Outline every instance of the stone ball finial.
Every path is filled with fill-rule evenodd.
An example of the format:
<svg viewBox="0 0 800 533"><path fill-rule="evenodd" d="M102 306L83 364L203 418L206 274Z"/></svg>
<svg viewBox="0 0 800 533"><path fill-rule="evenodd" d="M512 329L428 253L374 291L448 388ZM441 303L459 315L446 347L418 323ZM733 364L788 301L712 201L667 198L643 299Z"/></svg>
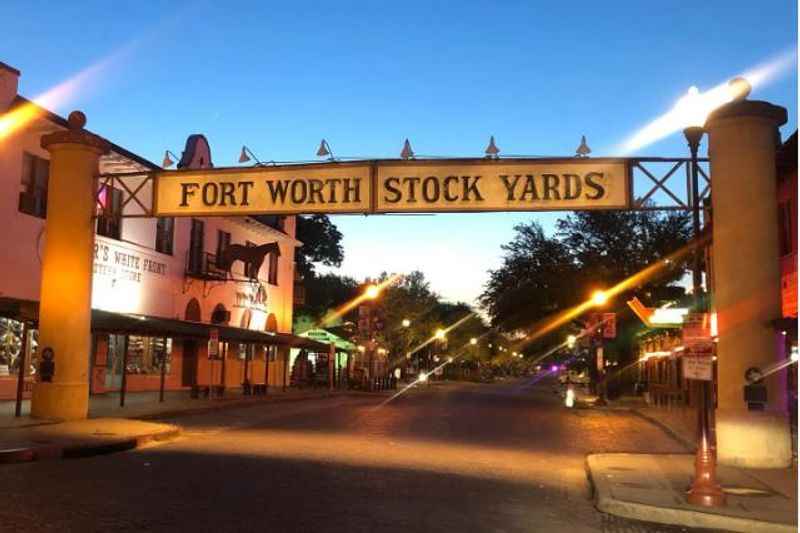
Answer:
<svg viewBox="0 0 800 533"><path fill-rule="evenodd" d="M70 113L68 117L68 122L70 130L78 130L83 129L86 124L87 120L85 115L82 111L75 110Z"/></svg>
<svg viewBox="0 0 800 533"><path fill-rule="evenodd" d="M750 82L745 78L740 76L729 80L728 87L732 101L740 101L746 99L749 95L752 89Z"/></svg>

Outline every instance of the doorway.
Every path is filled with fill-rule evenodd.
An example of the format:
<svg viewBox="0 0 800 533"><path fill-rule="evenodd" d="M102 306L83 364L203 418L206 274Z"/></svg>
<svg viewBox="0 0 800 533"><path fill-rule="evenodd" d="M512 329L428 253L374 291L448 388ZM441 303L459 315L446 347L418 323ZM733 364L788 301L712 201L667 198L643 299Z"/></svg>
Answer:
<svg viewBox="0 0 800 533"><path fill-rule="evenodd" d="M191 386L196 385L197 379L197 369L198 365L197 354L197 343L193 340L184 340L183 343L182 370L181 386Z"/></svg>

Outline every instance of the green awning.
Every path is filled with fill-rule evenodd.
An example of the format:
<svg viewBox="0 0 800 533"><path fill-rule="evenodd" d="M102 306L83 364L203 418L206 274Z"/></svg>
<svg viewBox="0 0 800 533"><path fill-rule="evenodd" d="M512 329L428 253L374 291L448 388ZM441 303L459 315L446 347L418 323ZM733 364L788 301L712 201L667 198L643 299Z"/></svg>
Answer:
<svg viewBox="0 0 800 533"><path fill-rule="evenodd" d="M306 331L300 334L300 336L328 345L333 343L338 351L351 352L355 350L355 345L351 342L336 335L326 330L319 328Z"/></svg>

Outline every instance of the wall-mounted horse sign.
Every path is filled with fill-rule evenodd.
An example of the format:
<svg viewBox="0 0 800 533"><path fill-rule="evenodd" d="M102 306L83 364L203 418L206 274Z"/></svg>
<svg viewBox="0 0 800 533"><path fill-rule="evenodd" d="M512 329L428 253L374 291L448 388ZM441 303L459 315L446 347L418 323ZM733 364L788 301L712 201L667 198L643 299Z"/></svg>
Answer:
<svg viewBox="0 0 800 533"><path fill-rule="evenodd" d="M252 280L256 280L261 267L267 254L273 253L280 257L280 248L276 241L258 246L247 246L236 244L228 245L222 253L217 259L217 267L227 272L230 277L232 277L231 269L234 262L238 260L243 262L245 267L245 275Z"/></svg>

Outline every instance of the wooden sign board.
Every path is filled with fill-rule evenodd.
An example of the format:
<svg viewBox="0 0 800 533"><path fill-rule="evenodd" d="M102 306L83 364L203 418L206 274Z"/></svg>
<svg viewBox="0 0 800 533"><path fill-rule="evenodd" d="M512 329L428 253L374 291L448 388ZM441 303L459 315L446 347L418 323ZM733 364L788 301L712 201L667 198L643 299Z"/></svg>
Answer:
<svg viewBox="0 0 800 533"><path fill-rule="evenodd" d="M502 160L476 159L440 160L387 160L346 163L328 163L191 170L163 171L154 175L154 216L228 216L261 214L362 213L538 211L601 209L624 209L630 205L630 165L626 159L588 158Z"/></svg>

